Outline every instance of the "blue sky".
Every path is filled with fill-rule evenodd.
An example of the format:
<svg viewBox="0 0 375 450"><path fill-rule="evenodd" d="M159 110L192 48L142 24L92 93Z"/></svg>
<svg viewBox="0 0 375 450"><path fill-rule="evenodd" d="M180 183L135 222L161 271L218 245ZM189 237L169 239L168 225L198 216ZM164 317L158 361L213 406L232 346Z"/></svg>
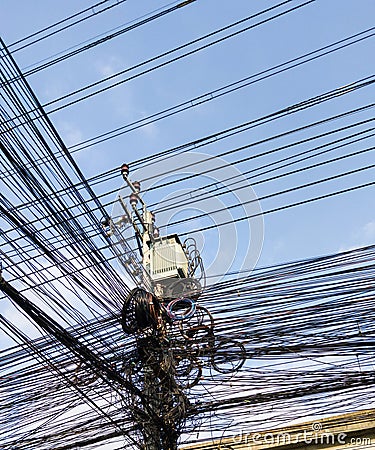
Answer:
<svg viewBox="0 0 375 450"><path fill-rule="evenodd" d="M371 85L321 104L229 137L165 160L157 165L145 165L134 176L143 180L151 176L156 177L143 183L145 187L199 173L227 162L228 167L145 194L147 202L162 206L182 193L193 199L187 207L179 206L168 215L157 214L157 224L162 225L168 220L186 220L170 231L183 233L247 214L248 200L269 196L250 205L250 211L257 213L374 181L374 168L281 196L270 196L284 190L374 164L374 136L368 133L365 139L334 150L329 141L347 138L351 133L367 131L371 123L275 152L278 148L372 118L372 109L258 145L253 143L374 102L374 89ZM298 9L217 44L71 106L50 114L51 119L69 148L97 135L128 124L208 93L373 27L375 4L374 0L317 0ZM180 113L72 154L87 178L121 165L253 120L372 75L375 50L374 36L358 43L231 93L205 102ZM252 267L257 260L258 267L335 252L375 242L374 186L266 215L250 223L242 222L194 235L203 249L203 259L211 275L225 271ZM103 78L132 67L158 55L277 4L275 0L251 1L197 0L191 4L85 52L27 77L41 103L45 104ZM113 8L63 32L12 54L24 73L69 48L74 49L110 32L135 23L148 14L168 8L167 2L128 0ZM0 5L1 37L12 51L18 48L13 43L25 36L92 5L93 1L79 0L1 0ZM323 145L324 152L311 159L290 165L290 171L367 149L366 153L269 181L264 179L284 174L280 161ZM221 196L215 194L208 200L201 200L201 186L216 181L218 190L226 178L238 174L246 188ZM26 319L21 319L9 302L0 311L32 337L35 331ZM304 3L300 0L287 2L278 8L231 30L236 31ZM98 195L122 186L120 173L118 178L92 187ZM188 221L190 216L223 207L228 209L219 214ZM221 159L219 155L244 145L243 150L228 154ZM268 173L247 179L251 170ZM65 102L56 102L46 107L47 113ZM192 50L215 39L211 38L185 50ZM9 345L10 340L0 337L1 346ZM115 194L103 198L107 202L115 201ZM142 69L130 70L128 76L137 75ZM107 0L107 5L114 5L117 0ZM199 163L209 157L215 158L210 162ZM266 156L258 157L261 152L272 152ZM241 163L237 160L251 158Z"/></svg>
<svg viewBox="0 0 375 450"><path fill-rule="evenodd" d="M53 122L68 146L196 97L372 27L375 13L375 3L371 0L318 0L299 9L204 50L50 115ZM353 82L373 74L374 37L235 92L74 154L84 174L89 177L131 161L263 116L325 92ZM198 1L90 50L28 77L30 83L43 105L74 90L143 61L276 4L275 1L251 2L244 0L229 2L221 0ZM335 252L355 246L373 243L375 238L374 187L327 199L264 216L264 243L258 266ZM52 37L14 53L14 57L21 68L27 70L39 61L128 23L133 23L146 14L167 6L163 1L128 1ZM214 155L370 103L374 97L374 88L370 86L293 115L281 119L205 147L201 151ZM8 46L26 35L89 6L95 2L81 1L3 0L0 5L2 38ZM253 186L255 194L259 197L324 177L371 164L374 159L371 151L363 155L291 176ZM312 188L259 202L261 209L266 210L370 181L375 177L373 169ZM224 157L230 164L250 154L259 152L369 118L373 113L369 111L258 147L244 150ZM372 146L375 138L371 137L362 142L313 160L315 162ZM259 164L273 163L277 156L235 165L237 171L245 172ZM180 183L175 190L198 187L206 182L203 176L196 184ZM178 231L193 229L207 222L186 222ZM94 187L97 193L121 184L120 176L112 185ZM275 10L280 13L303 2L292 1ZM299 146L280 154L284 157L305 149ZM147 200L157 202L159 193L155 191ZM220 200L229 205L236 200L227 196ZM254 23L273 14L269 13L247 23ZM210 260L210 245L206 246L206 257ZM213 232L205 243L216 238ZM239 239L241 245L241 228L237 228ZM47 112L61 103L46 108ZM160 196L171 194L166 189ZM292 167L303 167L304 162Z"/></svg>

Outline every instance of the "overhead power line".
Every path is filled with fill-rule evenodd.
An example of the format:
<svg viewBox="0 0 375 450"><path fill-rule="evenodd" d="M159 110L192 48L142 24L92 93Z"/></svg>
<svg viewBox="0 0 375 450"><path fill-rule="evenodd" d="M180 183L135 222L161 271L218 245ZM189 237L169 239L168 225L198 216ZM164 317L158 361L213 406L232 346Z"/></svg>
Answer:
<svg viewBox="0 0 375 450"><path fill-rule="evenodd" d="M156 65L139 73L114 83L88 94L82 96L75 100L68 102L61 106L49 110L48 112L52 113L92 97L134 79L187 57L240 34L256 27L262 25L315 2L315 0L309 0L299 5L294 7L251 25L188 52ZM165 57L171 54L179 51L187 47L237 26L242 23L259 16L290 2L291 0L286 1L241 20L182 45L161 54L129 68L78 89L62 96L54 100L44 103L43 107L47 107L99 85L119 76Z"/></svg>
<svg viewBox="0 0 375 450"><path fill-rule="evenodd" d="M199 313L178 322L158 316L154 328L131 335L121 326L123 305L128 305L131 286L143 283L136 270L120 274L115 264L122 251L102 229L111 218L106 209L116 200L113 194L121 181L119 166L86 179L6 48L1 48L0 79L5 82L1 91L0 154L2 173L0 180L1 301L15 316L0 316L0 329L19 345L0 351L0 447L5 449L36 450L112 447L140 450L149 421L154 420L156 433L167 430L182 437L180 444L202 446L209 435L213 442L205 447L226 446L225 435L236 436L238 422L243 430L259 431L267 417L267 428L308 416L318 417L372 405L374 390L375 274L375 244L323 256L275 264L251 271L250 267L214 270L208 286L199 293ZM239 222L366 189L373 190L374 104L368 100L373 89L374 75L363 78L259 117L235 124L178 145L133 161L131 169L154 168L154 163L165 162L146 181L170 175L167 158L220 142L206 160L208 164L199 174L203 178L189 185L188 196L196 182L200 188L190 200L178 194L177 185L195 179L188 174L144 190L139 195L153 193L161 186L178 195L158 210L186 206L243 189L239 176L227 174L224 189L213 190L210 159L228 155L235 168L248 161L241 176L247 181L265 188L258 200L265 203L263 212L240 212L233 200L225 208L233 217L221 216L214 225L198 222L196 230L186 225L180 237ZM136 258L129 227L121 238L121 245L126 243L124 269ZM21 319L32 318L38 338L30 340ZM225 209L208 202L210 210L189 219L201 219ZM268 130L256 128L293 115L297 120L281 120ZM169 394L159 402L147 389ZM189 172L192 166L183 160L176 170ZM342 426L343 418L332 418L328 427ZM182 223L176 220L169 225L174 232ZM240 255L245 238L235 248ZM164 445L167 450L177 449L177 438L174 446ZM239 134L249 130L264 131L260 133ZM352 415L345 424L355 424ZM354 39L367 39L367 33ZM153 340L154 335L169 338ZM240 206L250 205L250 198Z"/></svg>
<svg viewBox="0 0 375 450"><path fill-rule="evenodd" d="M92 18L127 1L128 0L114 0L116 2L111 5L105 6L103 9L95 10L100 6L112 0L103 0L95 4L78 12L52 24L28 35L8 45L8 48L11 49L12 53L15 53L32 45L40 42L65 30L83 22L88 19ZM48 31L86 13L89 13L89 15L61 27L22 45L18 45Z"/></svg>
<svg viewBox="0 0 375 450"><path fill-rule="evenodd" d="M285 160L293 159L298 156L307 154L312 151L320 150L320 153L314 153L309 156L293 162L292 164L305 160L310 157L314 157L318 155L324 155L345 145L350 145L364 139L372 138L373 134L367 136L357 137L374 129L370 128L344 137L296 154L291 157L285 158ZM374 147L369 147L350 153L346 153L342 156L331 159L321 161L312 165L273 176L269 178L264 178L254 182L249 177L249 181L255 185L268 182L274 179L276 180L300 172L341 160L346 159L372 151ZM198 197L200 201L211 196L215 198L228 192L228 188L232 188L226 184L222 190L214 189L207 194L205 190L213 184L204 184L199 190L194 190L185 202L179 201L178 206L187 206L195 203ZM352 127L361 125L361 123L355 123L349 127L339 128L327 133L320 134L304 140L291 143L291 144L275 148L265 154L278 152L278 151L296 146L325 137L331 134L344 131ZM85 228L85 231L89 233L92 238L100 233L98 226L90 226ZM267 173L272 172L272 164L268 164L254 168L249 173L258 171L263 168L266 169L263 173ZM64 238L50 239L54 245L59 244L57 250L64 248ZM115 195L117 189L103 194L98 198L108 198L109 195ZM285 192L277 190L275 192L263 198L267 198L281 195ZM153 211L159 212L171 209L168 205L162 208L159 208ZM17 206L17 211L21 211L27 207L27 204ZM298 190L304 187L298 184L291 190ZM250 157L250 159L256 158L262 156L262 154L255 154ZM358 138L343 144L342 142L353 137ZM284 159L276 158L275 163L279 164ZM111 206L113 201L104 204L105 208ZM21 238L13 238L12 243L14 244ZM236 193L243 187L239 187L232 191ZM339 143L341 145L328 148L326 147ZM34 221L30 221L30 224L38 222L39 218ZM216 222L217 227L221 226L220 222ZM6 233L11 235L12 228ZM82 213L75 216L78 218L83 215ZM39 230L48 230L48 226ZM288 163L283 165L287 167L292 163ZM323 180L318 180L317 183L325 182ZM255 174L255 178L262 174ZM340 170L339 179L342 174ZM181 180L176 180L177 184ZM266 210L263 214L268 214ZM102 250L108 246L103 246ZM246 189L249 186L245 185ZM208 211L206 214L209 215Z"/></svg>
<svg viewBox="0 0 375 450"><path fill-rule="evenodd" d="M240 128L241 132L257 126L262 125L281 117L298 112L324 102L352 92L356 90L371 86L375 83L375 75L350 83L351 84L330 91L288 107L241 125L218 133L213 136L217 137L223 134L227 137L227 133ZM203 163L215 158L217 156L221 157L249 148L251 144L249 145L245 145L235 149L223 152L215 156L209 156L201 161ZM147 181L152 179L173 172L172 168L170 171L165 171L161 174L159 173L146 178L140 181ZM187 168L194 164L187 164L180 168ZM194 147L197 148L196 144L202 142L201 140L194 142ZM370 103L365 109L373 107L375 105ZM266 138L262 143L268 141L270 138ZM212 140L212 134L208 139ZM320 121L315 123L320 125ZM304 129L302 126L299 130ZM251 123L252 127L248 127ZM204 142L207 138L203 138ZM362 111L362 108L357 109ZM278 135L279 138L282 135Z"/></svg>
<svg viewBox="0 0 375 450"><path fill-rule="evenodd" d="M77 152L120 136L124 134L138 129L174 115L199 106L210 101L232 93L249 86L297 67L353 45L375 36L374 32L367 34L375 29L374 27L337 41L331 44L287 61L237 81L228 84L219 88L196 97L143 118L100 134L80 142L69 147L71 154Z"/></svg>
<svg viewBox="0 0 375 450"><path fill-rule="evenodd" d="M285 205L265 211L262 211L261 213L248 216L243 216L239 218L234 218L229 221L221 222L217 224L212 225L191 230L186 233L181 233L180 236L185 236L190 235L194 233L205 231L216 228L219 226L222 226L235 223L242 221L251 219L261 215L264 215L284 210L298 206L304 205L313 202L318 201L339 195L370 187L375 185L375 182L368 182L360 185L356 185L348 188L335 191L327 194L321 195L307 199ZM360 170L366 170L375 166L369 166L358 170L352 171L352 173L356 173ZM322 180L309 184L312 186L319 183L330 180ZM331 177L331 179L337 178L343 176L350 175L350 172L336 177ZM171 226L174 224L172 223L167 226ZM294 188L289 191L295 190Z"/></svg>
<svg viewBox="0 0 375 450"><path fill-rule="evenodd" d="M158 157L173 154L177 151L191 147L195 149L204 145L210 144L228 136L228 132L236 131L241 132L253 127L262 125L286 115L294 113L305 108L312 107L322 102L349 94L357 89L368 87L373 83L373 77L367 77L367 78L303 101L273 113L254 120L200 139L176 148L173 148L154 155L154 160L157 161ZM221 157L247 149L299 131L320 125L332 120L336 120L351 114L363 111L374 106L370 104L366 106L310 124L306 126L277 135L223 152L216 156ZM88 180L91 186L106 181L117 175L117 168L93 177ZM330 131L298 142L299 144L311 141L320 137L327 136L338 131L349 129L353 126L369 123L373 119L369 119L331 132ZM279 151L290 146L297 145L294 143L282 147L266 151L265 153L255 154L236 161L238 163ZM33 165L39 165L44 160L40 160L33 158ZM162 174L158 173L153 177L164 176L170 172L165 171ZM8 176L13 173L9 171L3 171L3 176ZM208 156L201 162L206 162L215 157ZM165 182L164 184L153 187L151 190L166 186ZM179 169L189 168L192 164L186 164ZM142 160L149 165L149 156ZM181 177L181 182L192 177ZM80 188L80 183L74 185L74 189ZM132 162L131 167L137 167L137 163ZM57 191L56 194L63 194L63 192ZM176 180L168 184L178 182ZM229 132L229 137L233 134Z"/></svg>
<svg viewBox="0 0 375 450"><path fill-rule="evenodd" d="M254 199L243 202L241 204L227 205L225 207L188 217L168 223L163 227L169 227L201 218L207 216L209 216L224 211L228 211L234 208L242 208L249 203L260 202L267 199L293 192L310 187L312 187L322 183L335 180L375 168L375 163L362 167L317 180L286 189ZM348 190L344 190L332 193L327 196L320 196L309 201L314 201L318 199L327 198L330 196L346 192L375 184L375 183L367 183L358 187L353 187ZM303 204L307 201L299 202L292 205L287 205L281 209L283 209L293 206ZM366 151L372 151L375 147L371 147L363 150L359 153ZM256 216L246 216L240 219L243 220L248 219ZM267 182L276 179L277 177L275 176L264 181ZM269 212L279 211L280 209L277 208ZM262 215L266 213L262 211L257 215ZM255 182L254 185L259 184ZM302 169L298 170L302 172ZM226 222L227 224L232 222Z"/></svg>
<svg viewBox="0 0 375 450"><path fill-rule="evenodd" d="M120 136L124 134L163 119L188 110L225 95L230 94L240 89L250 86L255 83L259 82L311 61L365 40L374 36L375 33L367 34L375 29L374 27L345 38L296 58L290 60L237 81L228 84L220 88L161 111L144 118L122 126L101 134L68 147L69 151L73 153L86 149L98 144ZM58 158L61 156L56 154ZM41 161L34 161L38 163Z"/></svg>
<svg viewBox="0 0 375 450"><path fill-rule="evenodd" d="M187 5L197 0L188 0L190 1L183 2L166 9L162 10L151 16L148 16L140 21L124 27L116 31L78 48L47 62L24 72L24 76L27 77L56 64L93 48L117 37L123 34L146 24L154 20L158 19ZM10 79L9 83L13 82L17 79Z"/></svg>
<svg viewBox="0 0 375 450"><path fill-rule="evenodd" d="M288 406L288 421L301 416L301 412L315 416L328 412L326 407L336 392L340 399L334 410L345 400L345 405L365 405L372 399L372 363L374 303L373 270L374 245L341 253L271 266L232 280L220 282L210 286L204 296L204 303L213 313L216 319L214 325L219 336L240 337L246 349L247 360L238 377L221 374L211 375L207 373L191 392L192 398L199 398L199 411L211 415L211 424L199 423L200 429L209 432L214 422L219 438L226 429L236 432L230 422L234 417L251 430L258 429L257 416L269 409L277 413L267 421L279 420L281 410ZM71 449L75 446L88 447L94 442L110 442L110 424L101 411L100 394L106 392L106 386L86 371L82 378L78 363L48 337L32 341L1 320L1 326L17 337L21 345L1 353L2 384L5 390L1 405L9 414L0 439L3 446L18 442L20 450L47 449L44 440L48 436L48 445L54 444ZM122 338L113 321L104 318L101 322L89 322L70 331L75 335L91 337L95 332L121 343L112 349L112 362L121 368L125 355L132 356L132 344ZM41 429L35 429L31 440L27 441L17 425L17 416L10 411L17 411L31 428L37 419L55 416L74 401L81 406L73 417L45 423ZM117 411L124 410L120 395L112 395L111 418L130 433L134 430L127 416L121 420ZM84 407L80 390L93 401L93 409ZM45 413L43 405L52 400L56 408ZM362 367L361 373L352 355L359 354ZM230 354L223 351L220 359L230 358ZM189 443L196 439L196 433L187 438ZM247 414L251 403L253 415Z"/></svg>

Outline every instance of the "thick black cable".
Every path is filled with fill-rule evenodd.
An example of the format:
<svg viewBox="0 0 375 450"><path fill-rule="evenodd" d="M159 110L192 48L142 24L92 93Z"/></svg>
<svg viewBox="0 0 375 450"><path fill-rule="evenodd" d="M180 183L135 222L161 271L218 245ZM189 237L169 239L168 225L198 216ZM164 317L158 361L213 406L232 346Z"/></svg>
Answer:
<svg viewBox="0 0 375 450"><path fill-rule="evenodd" d="M193 50L152 67L120 81L114 83L101 89L85 95L73 101L66 103L62 106L51 109L47 112L54 113L64 108L85 100L129 81L154 71L203 50L256 27L262 25L296 10L309 4L315 2L315 0L308 0L302 4L254 24L243 29ZM44 107L50 106L65 99L89 89L144 65L150 63L198 42L215 34L220 33L225 30L238 24L239 23L235 23L183 45L129 68L101 80L69 93L54 100L44 103ZM240 21L240 23L258 16L292 0L287 0L275 6Z"/></svg>
<svg viewBox="0 0 375 450"><path fill-rule="evenodd" d="M244 220L248 220L255 217L284 210L287 209L324 199L361 189L375 185L375 182L369 182L363 184L354 186L349 188L340 190L308 199L274 208L270 210L264 211L260 213L233 219L229 221L221 222L221 223L195 229L185 233L181 233L180 236L184 236L198 232L206 231L217 227L239 222Z"/></svg>
<svg viewBox="0 0 375 450"><path fill-rule="evenodd" d="M78 12L39 30L28 35L8 45L8 48L12 49L12 53L15 53L32 45L40 42L45 39L55 35L65 30L83 22L86 20L98 15L123 3L128 0L118 0L113 4L107 6L99 11L95 11L95 8L111 0L101 0L101 1L93 5ZM91 12L91 14L87 16L77 20L72 23L66 25L45 35L33 40L14 49L13 47L21 43L39 35L58 26L87 12Z"/></svg>
<svg viewBox="0 0 375 450"><path fill-rule="evenodd" d="M237 81L233 82L189 100L146 117L85 140L73 145L69 147L71 154L93 146L137 129L163 119L195 107L212 100L236 91L284 72L291 69L325 56L339 50L360 42L374 36L375 32L367 36L362 36L375 28L373 27L336 42L282 63ZM347 43L347 40L359 37L352 42ZM339 44L343 44L337 48L332 49L331 47ZM325 50L322 54L317 55L315 54ZM301 61L303 59L309 57L307 60ZM288 67L292 62L293 64Z"/></svg>
<svg viewBox="0 0 375 450"><path fill-rule="evenodd" d="M52 66L67 59L77 55L83 52L93 48L103 43L113 39L127 32L137 28L159 18L163 17L165 15L175 11L180 8L189 4L197 0L187 0L189 1L182 2L165 10L163 10L134 24L125 27L117 31L79 48L61 56L53 60L29 70L24 72L24 76L27 77ZM17 78L8 80L9 83L15 82Z"/></svg>

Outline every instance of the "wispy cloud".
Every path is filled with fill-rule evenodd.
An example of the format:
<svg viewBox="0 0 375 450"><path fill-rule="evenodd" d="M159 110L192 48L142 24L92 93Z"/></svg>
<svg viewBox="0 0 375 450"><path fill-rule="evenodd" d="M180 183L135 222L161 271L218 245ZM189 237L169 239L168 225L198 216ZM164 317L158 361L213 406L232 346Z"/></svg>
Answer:
<svg viewBox="0 0 375 450"><path fill-rule="evenodd" d="M147 136L152 138L156 136L158 133L158 128L154 123L150 123L141 128L141 132L142 132Z"/></svg>
<svg viewBox="0 0 375 450"><path fill-rule="evenodd" d="M375 221L370 221L364 225L358 230L354 233L351 243L344 244L340 246L339 251L340 252L352 250L368 245L375 244Z"/></svg>
<svg viewBox="0 0 375 450"><path fill-rule="evenodd" d="M375 221L372 221L368 223L363 227L363 231L364 237L368 240L370 240L375 241Z"/></svg>
<svg viewBox="0 0 375 450"><path fill-rule="evenodd" d="M76 126L68 122L64 121L58 124L58 128L61 135L65 143L68 147L78 143L82 141L83 139L83 134L81 130Z"/></svg>
<svg viewBox="0 0 375 450"><path fill-rule="evenodd" d="M106 77L111 76L123 69L124 69L124 63L121 59L117 57L112 55L113 56L108 56L104 61L103 59L96 61L96 69L99 74L103 77Z"/></svg>

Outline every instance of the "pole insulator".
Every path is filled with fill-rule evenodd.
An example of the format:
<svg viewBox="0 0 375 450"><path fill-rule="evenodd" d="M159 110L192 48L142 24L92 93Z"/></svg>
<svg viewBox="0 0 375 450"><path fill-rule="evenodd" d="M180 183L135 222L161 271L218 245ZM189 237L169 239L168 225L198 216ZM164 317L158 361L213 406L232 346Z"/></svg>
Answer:
<svg viewBox="0 0 375 450"><path fill-rule="evenodd" d="M121 173L124 179L128 177L129 173L129 168L128 164L124 164L126 163L122 164L121 169Z"/></svg>
<svg viewBox="0 0 375 450"><path fill-rule="evenodd" d="M129 196L129 201L131 206L134 207L136 206L138 202L138 198L137 194L133 193Z"/></svg>
<svg viewBox="0 0 375 450"><path fill-rule="evenodd" d="M140 191L140 183L139 181L135 181L131 184L133 184L133 186L137 193L141 192Z"/></svg>

